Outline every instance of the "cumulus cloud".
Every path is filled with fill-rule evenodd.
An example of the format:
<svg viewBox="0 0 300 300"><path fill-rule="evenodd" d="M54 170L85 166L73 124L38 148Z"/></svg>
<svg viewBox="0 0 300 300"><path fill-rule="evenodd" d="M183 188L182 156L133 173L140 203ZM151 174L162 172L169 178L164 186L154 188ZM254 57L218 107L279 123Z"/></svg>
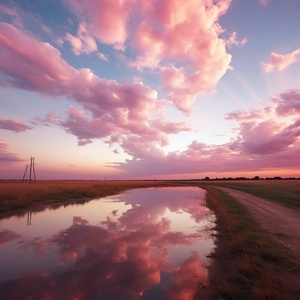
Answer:
<svg viewBox="0 0 300 300"><path fill-rule="evenodd" d="M299 149L300 143L299 94L299 90L290 90L273 97L269 106L263 107L261 109L240 111L233 112L227 115L227 120L235 122L236 126L235 130L236 135L230 142L220 145L214 145L206 144L196 140L187 146L186 150L182 151L170 152L167 154L156 158L146 157L143 159L133 160L128 160L123 163L117 163L112 166L122 169L134 176L151 176L179 174L198 174L209 172L239 172L260 171L283 168L288 168L292 170L298 170L300 167L300 156Z"/></svg>
<svg viewBox="0 0 300 300"><path fill-rule="evenodd" d="M138 26L134 40L134 44L139 53L137 59L131 64L138 68L159 68L161 73L161 77L163 88L167 91L169 99L175 104L177 108L186 113L190 112L196 97L202 94L210 92L214 90L216 84L229 68L231 60L231 56L226 52L225 43L219 36L223 30L218 22L221 15L226 13L231 1L217 1L215 5L206 1L189 1L169 1L157 2L145 1L145 16L142 23Z"/></svg>
<svg viewBox="0 0 300 300"><path fill-rule="evenodd" d="M88 32L90 33L102 43L112 45L116 49L123 50L125 47L125 42L128 36L127 19L131 11L131 7L135 0L114 1L98 0L93 0L88 2L84 2L77 0L67 0L66 2L73 12L82 20L86 23Z"/></svg>
<svg viewBox="0 0 300 300"><path fill-rule="evenodd" d="M5 119L0 118L0 129L3 129L12 131L16 132L20 132L24 131L32 129L31 128L31 127L17 120L13 120Z"/></svg>
<svg viewBox="0 0 300 300"><path fill-rule="evenodd" d="M269 120L256 124L252 122L242 124L240 133L243 139L243 146L247 152L255 154L266 154L277 153L286 150L289 146L294 144L300 134L299 127L294 129L290 127L283 126L272 120Z"/></svg>
<svg viewBox="0 0 300 300"><path fill-rule="evenodd" d="M219 80L230 67L231 55L226 52L226 41L219 37L223 31L218 19L227 12L231 0L221 0L213 2L203 0L199 1L192 0L184 1L175 0L153 1L146 0L140 1L131 0L121 1L90 1L86 3L76 0L67 0L68 5L82 22L87 24L89 34L102 43L112 45L115 49L122 50L129 48L137 56L133 59L127 58L127 65L141 70L150 69L156 69L160 72L163 89L168 93L168 98L175 104L177 108L186 113L190 112L196 97L213 90ZM77 52L82 46L80 39L68 35L68 39L72 42ZM230 44L243 44L247 40L237 41L236 36L232 36Z"/></svg>
<svg viewBox="0 0 300 300"><path fill-rule="evenodd" d="M297 118L299 116L300 108L300 94L299 90L290 90L275 96L271 99L272 103L271 106L258 110L251 110L244 112L239 111L228 114L227 119L233 119L240 122L239 129L239 134L242 140L241 144L246 152L254 154L266 154L277 153L290 150L289 148L296 144L297 141L300 134L299 121Z"/></svg>
<svg viewBox="0 0 300 300"><path fill-rule="evenodd" d="M124 150L132 155L141 155L140 147L134 147L135 141L142 143L147 143L147 148L156 153L160 152L160 148L168 143L167 134L192 130L188 126L182 123L164 121L162 113L164 106L164 101L158 101L157 92L140 82L128 83L122 85L113 80L98 77L89 69L81 69L77 70L71 67L66 61L62 59L59 51L48 43L41 42L27 35L11 25L4 23L0 23L0 68L2 72L2 84L37 92L54 97L65 96L77 102L78 106L73 105L69 110L67 119L58 121L56 117L46 116L46 119L37 118L32 122L53 123L59 124L68 132L77 136L79 145L84 145L96 138L105 138L110 145L117 143L122 146ZM35 52L31 51L34 46Z"/></svg>
<svg viewBox="0 0 300 300"><path fill-rule="evenodd" d="M268 73L276 69L280 71L284 70L285 69L292 64L298 61L298 56L300 53L300 49L297 49L292 52L287 54L281 54L273 52L269 55L267 62L263 62L262 64L263 70L267 73Z"/></svg>

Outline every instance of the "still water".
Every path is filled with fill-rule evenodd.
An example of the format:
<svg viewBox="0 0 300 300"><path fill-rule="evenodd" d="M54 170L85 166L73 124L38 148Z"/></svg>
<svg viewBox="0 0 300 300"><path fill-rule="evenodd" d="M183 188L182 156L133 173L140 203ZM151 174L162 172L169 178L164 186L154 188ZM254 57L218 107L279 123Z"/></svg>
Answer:
<svg viewBox="0 0 300 300"><path fill-rule="evenodd" d="M29 213L24 216L0 220L0 295L1 299L148 299L191 299L198 285L206 285L207 277L208 255L212 252L214 245L210 233L214 224L214 215L205 205L205 190L193 187L151 188L130 190L123 194L90 201L84 204L49 209L36 213Z"/></svg>

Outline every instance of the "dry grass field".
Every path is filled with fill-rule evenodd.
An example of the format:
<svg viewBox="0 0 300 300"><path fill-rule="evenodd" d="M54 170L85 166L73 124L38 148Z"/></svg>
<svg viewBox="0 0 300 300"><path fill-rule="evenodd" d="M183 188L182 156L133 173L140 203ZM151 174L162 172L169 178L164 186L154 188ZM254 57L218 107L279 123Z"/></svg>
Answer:
<svg viewBox="0 0 300 300"><path fill-rule="evenodd" d="M126 190L134 188L138 188L158 186L165 186L167 182L159 181L65 181L61 180L59 181L40 181L30 183L17 181L0 181L0 214L27 209L38 205L61 204L68 202L72 202L85 201L94 198L99 198L120 193Z"/></svg>
<svg viewBox="0 0 300 300"><path fill-rule="evenodd" d="M295 208L300 208L300 180L258 180L208 181L124 181L111 181L107 180L99 181L72 180L46 181L40 181L30 183L18 181L0 181L0 214L29 208L38 205L56 204L75 201L83 201L95 198L99 198L122 192L129 189L146 187L159 186L186 185L195 185L200 187L211 186L224 186L236 189L274 201L280 202L285 205Z"/></svg>

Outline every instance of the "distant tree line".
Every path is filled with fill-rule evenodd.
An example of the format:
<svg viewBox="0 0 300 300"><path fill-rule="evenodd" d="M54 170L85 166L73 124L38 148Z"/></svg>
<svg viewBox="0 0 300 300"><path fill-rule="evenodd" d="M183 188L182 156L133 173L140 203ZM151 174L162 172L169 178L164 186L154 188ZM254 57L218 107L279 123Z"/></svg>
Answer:
<svg viewBox="0 0 300 300"><path fill-rule="evenodd" d="M212 179L207 176L206 177L202 179L200 179L204 181L213 180L217 181L218 180L253 180L299 180L300 178L293 177L283 178L279 176L271 177L261 178L258 176L254 176L253 178L241 177L234 177L236 178L230 177L216 178L212 178ZM197 180L196 178L195 180Z"/></svg>

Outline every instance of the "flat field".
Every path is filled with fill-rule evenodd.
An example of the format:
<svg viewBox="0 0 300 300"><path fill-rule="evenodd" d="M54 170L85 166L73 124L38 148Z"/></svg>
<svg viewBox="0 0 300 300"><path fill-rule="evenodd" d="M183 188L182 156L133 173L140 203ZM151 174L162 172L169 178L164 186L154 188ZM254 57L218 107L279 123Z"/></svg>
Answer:
<svg viewBox="0 0 300 300"><path fill-rule="evenodd" d="M269 200L278 202L282 205L288 206L292 208L300 209L300 180L293 180L227 180L215 180L201 181L199 186L215 186L226 187L246 192L250 194L264 198Z"/></svg>
<svg viewBox="0 0 300 300"><path fill-rule="evenodd" d="M95 198L99 198L120 193L126 190L134 188L140 188L158 186L172 185L172 182L156 181L89 181L79 180L73 181L69 180L49 181L37 181L36 183L32 182L31 183L18 181L4 181L4 180L0 182L0 218L10 213L17 212L39 206L50 205L56 204L55 205L78 202L83 202Z"/></svg>
<svg viewBox="0 0 300 300"><path fill-rule="evenodd" d="M107 180L95 181L76 180L40 181L30 183L18 181L10 181L0 180L0 218L5 213L11 213L15 211L25 210L38 205L62 204L88 200L94 198L99 198L120 193L128 189L137 188L159 186L167 186L190 185L202 187L211 186L220 186L227 187L243 191L273 201L279 202L283 205L298 209L300 208L300 180L251 180L213 181L215 180L203 181L190 180L182 181L127 181L123 180L111 181Z"/></svg>

